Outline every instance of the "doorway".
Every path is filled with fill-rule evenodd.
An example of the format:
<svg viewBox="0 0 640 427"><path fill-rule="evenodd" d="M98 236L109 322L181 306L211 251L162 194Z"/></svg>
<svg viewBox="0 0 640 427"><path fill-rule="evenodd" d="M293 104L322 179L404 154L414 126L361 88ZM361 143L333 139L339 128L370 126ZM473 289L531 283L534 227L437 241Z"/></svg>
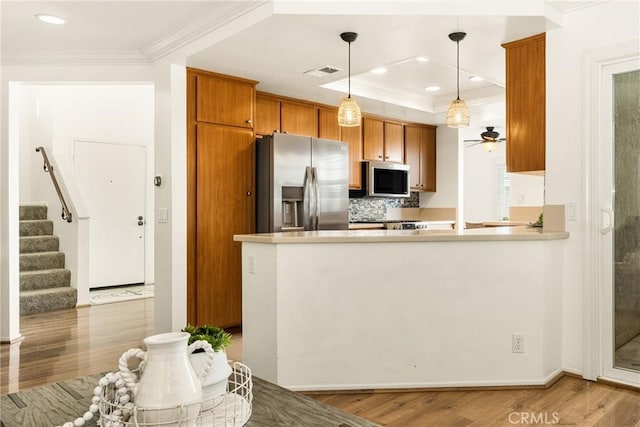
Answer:
<svg viewBox="0 0 640 427"><path fill-rule="evenodd" d="M640 386L640 147L637 143L640 137L640 59L637 55L602 66L600 97L598 167L599 184L600 230L600 275L599 280L602 336L601 343L602 376Z"/></svg>
<svg viewBox="0 0 640 427"><path fill-rule="evenodd" d="M130 145L79 140L74 140L73 166L75 180L91 216L89 262L90 266L89 287L94 288L132 284L145 284L145 191L146 157L145 147L141 145Z"/></svg>

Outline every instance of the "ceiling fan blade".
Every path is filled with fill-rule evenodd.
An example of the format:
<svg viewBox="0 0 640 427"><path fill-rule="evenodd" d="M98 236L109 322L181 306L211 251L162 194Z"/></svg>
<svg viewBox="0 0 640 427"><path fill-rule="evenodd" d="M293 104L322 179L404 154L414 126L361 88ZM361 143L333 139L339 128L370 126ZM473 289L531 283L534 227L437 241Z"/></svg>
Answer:
<svg viewBox="0 0 640 427"><path fill-rule="evenodd" d="M470 142L474 142L474 143L466 145L465 148L469 148L474 146L479 145L483 143L482 141L468 141Z"/></svg>

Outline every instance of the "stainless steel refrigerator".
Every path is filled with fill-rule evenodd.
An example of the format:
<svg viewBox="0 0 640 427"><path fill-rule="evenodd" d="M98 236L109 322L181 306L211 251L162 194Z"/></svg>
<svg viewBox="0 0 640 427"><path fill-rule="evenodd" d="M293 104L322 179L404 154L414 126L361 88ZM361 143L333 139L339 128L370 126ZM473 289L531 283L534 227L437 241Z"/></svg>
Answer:
<svg viewBox="0 0 640 427"><path fill-rule="evenodd" d="M276 133L257 140L256 147L256 229L258 233L311 230L335 230L348 228L348 186L349 176L348 145L341 142L290 134Z"/></svg>

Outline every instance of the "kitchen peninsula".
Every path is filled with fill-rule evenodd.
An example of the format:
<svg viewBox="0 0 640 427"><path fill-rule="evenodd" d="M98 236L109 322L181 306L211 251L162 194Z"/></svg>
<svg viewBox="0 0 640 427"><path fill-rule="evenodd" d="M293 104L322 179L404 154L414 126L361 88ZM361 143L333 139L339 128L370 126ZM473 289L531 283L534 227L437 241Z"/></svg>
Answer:
<svg viewBox="0 0 640 427"><path fill-rule="evenodd" d="M561 337L563 262L563 240L569 236L567 232L547 232L525 227L499 227L459 231L439 230L356 230L237 235L233 239L242 242L243 278L243 358L256 375L291 389L307 390L516 385L546 384L561 372ZM522 352L513 352L512 335L523 336Z"/></svg>

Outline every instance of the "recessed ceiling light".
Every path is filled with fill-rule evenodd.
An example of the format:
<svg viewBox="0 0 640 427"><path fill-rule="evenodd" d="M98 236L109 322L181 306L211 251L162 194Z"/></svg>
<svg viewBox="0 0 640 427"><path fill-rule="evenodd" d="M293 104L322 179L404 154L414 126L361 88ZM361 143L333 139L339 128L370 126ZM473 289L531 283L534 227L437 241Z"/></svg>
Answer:
<svg viewBox="0 0 640 427"><path fill-rule="evenodd" d="M414 59L418 62L428 62L429 60L428 58L421 56L417 57Z"/></svg>
<svg viewBox="0 0 640 427"><path fill-rule="evenodd" d="M54 15L46 14L36 14L35 17L39 20L46 23L58 25L66 24L66 20L60 17Z"/></svg>
<svg viewBox="0 0 640 427"><path fill-rule="evenodd" d="M472 76L468 78L470 79L469 80L476 82L483 81L483 78L479 76Z"/></svg>
<svg viewBox="0 0 640 427"><path fill-rule="evenodd" d="M379 67L374 69L373 70L372 68L371 73L376 74L385 74L387 71L387 69L383 67Z"/></svg>
<svg viewBox="0 0 640 427"><path fill-rule="evenodd" d="M432 86L428 86L424 88L426 89L424 90L432 92L437 91L441 89L439 86L435 86L436 85Z"/></svg>

